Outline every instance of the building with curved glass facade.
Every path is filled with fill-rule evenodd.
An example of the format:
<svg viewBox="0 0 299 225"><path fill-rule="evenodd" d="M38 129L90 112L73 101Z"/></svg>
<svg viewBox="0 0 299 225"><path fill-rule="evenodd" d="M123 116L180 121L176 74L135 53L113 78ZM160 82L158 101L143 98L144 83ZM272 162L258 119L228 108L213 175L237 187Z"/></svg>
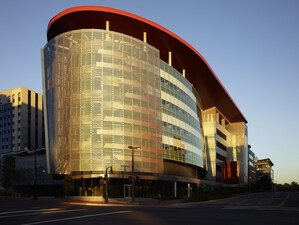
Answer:
<svg viewBox="0 0 299 225"><path fill-rule="evenodd" d="M60 13L50 21L47 32L48 42L42 50L44 96L45 100L45 124L48 170L55 174L71 174L75 178L96 178L104 175L108 167L113 167L113 173L109 176L121 183L132 172L132 150L127 146L138 146L134 153L134 169L140 180L174 182L175 194L178 182L188 185L188 196L191 184L200 184L207 173L207 180L222 181L216 173L216 167L224 164L216 160L217 144L217 131L221 129L232 141L235 137L234 132L244 138L247 121L203 57L187 43L166 29L148 20L126 12L110 8L95 6L82 6L68 9ZM247 160L234 154L234 148L242 146L245 151L247 140L239 144L230 141L221 144L227 146L225 157L231 155L232 160ZM222 115L224 126L218 129L215 121L221 124L221 119L212 119L210 109L215 109L214 115ZM229 128L236 124L240 124L245 130Z"/></svg>

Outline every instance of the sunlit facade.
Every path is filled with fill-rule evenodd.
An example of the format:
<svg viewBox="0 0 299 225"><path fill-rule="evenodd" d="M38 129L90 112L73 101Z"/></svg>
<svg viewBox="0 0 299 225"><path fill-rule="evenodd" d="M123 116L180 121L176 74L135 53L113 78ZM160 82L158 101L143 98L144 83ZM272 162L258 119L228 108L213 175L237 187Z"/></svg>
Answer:
<svg viewBox="0 0 299 225"><path fill-rule="evenodd" d="M0 92L0 153L5 153L22 151L25 147L32 146L37 149L45 146L44 134L43 101L42 94L39 93L24 87L10 89Z"/></svg>
<svg viewBox="0 0 299 225"><path fill-rule="evenodd" d="M217 178L217 155L220 151L216 145L220 142L229 149L221 155L232 161L240 161L240 165L246 161L242 151L246 151L247 141L247 133L246 120L203 57L187 43L166 29L148 20L126 12L110 8L94 6L83 6L68 9L60 13L50 21L47 34L48 42L42 50L43 74L43 83L45 104L46 143L49 172L59 174L71 174L77 177L83 176L95 177L102 176L108 167L112 165L114 178L120 178L132 170L132 151L127 146L139 146L134 155L135 172L139 173L142 179L175 181L174 188L176 191L176 181L187 183L190 190L190 183L199 184L206 173L216 181L223 182ZM223 113L222 117L229 121L229 127L221 126L217 114L219 109ZM218 140L215 127L230 137L226 140ZM240 169L242 176L246 177L246 172ZM213 116L208 113L213 110Z"/></svg>
<svg viewBox="0 0 299 225"><path fill-rule="evenodd" d="M266 175L267 176L273 181L274 179L274 171L272 167L275 165L273 163L270 158L262 159L255 158L256 177L257 181L258 180L262 178L262 177Z"/></svg>
<svg viewBox="0 0 299 225"><path fill-rule="evenodd" d="M128 145L140 146L142 150L135 150L135 171L154 173L161 173L163 163L161 123L161 89L159 71L160 62L158 50L137 39L116 32L92 29L83 29L64 33L52 39L44 48L46 73L45 80L48 120L53 121L48 132L51 164L51 171L55 173L70 173L76 171L104 171L107 166L112 166L115 171L123 171L125 166L131 166L131 152Z"/></svg>
<svg viewBox="0 0 299 225"><path fill-rule="evenodd" d="M238 183L248 184L248 128L244 122L230 123L226 117L216 108L216 107L203 111L203 125L206 144L206 155L207 175L207 179L212 180L219 182L223 182L227 178L224 172L228 170L226 167L231 165L224 162L237 162L237 168L234 176L238 177Z"/></svg>

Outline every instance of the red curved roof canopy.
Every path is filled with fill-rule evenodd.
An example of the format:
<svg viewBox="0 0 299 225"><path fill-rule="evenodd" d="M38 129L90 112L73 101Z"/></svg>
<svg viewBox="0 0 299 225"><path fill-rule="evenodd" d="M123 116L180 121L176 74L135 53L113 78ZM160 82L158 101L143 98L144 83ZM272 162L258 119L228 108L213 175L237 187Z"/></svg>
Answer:
<svg viewBox="0 0 299 225"><path fill-rule="evenodd" d="M92 28L99 29L105 29L106 21L110 21L109 30L129 35L138 39L143 40L143 32L147 32L147 43L155 47L160 50L160 58L167 63L168 60L168 52L172 51L172 66L179 71L186 70L186 77L194 86L201 98L204 110L216 106L226 117L231 122L248 122L233 100L202 55L197 52L192 46L170 31L163 27L149 20L127 12L111 8L98 6L80 6L67 9L63 11L50 20L48 27L47 35L48 41L60 34L71 30Z"/></svg>

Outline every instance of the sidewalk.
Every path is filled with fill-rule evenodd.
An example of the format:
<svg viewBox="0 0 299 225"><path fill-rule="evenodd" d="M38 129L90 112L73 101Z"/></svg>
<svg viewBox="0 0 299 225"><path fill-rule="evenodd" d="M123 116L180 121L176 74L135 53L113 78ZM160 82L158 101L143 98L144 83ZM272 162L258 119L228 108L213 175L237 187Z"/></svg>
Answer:
<svg viewBox="0 0 299 225"><path fill-rule="evenodd" d="M159 203L159 200L150 198L135 198L135 200L133 203L131 200L127 200L122 198L109 198L109 202L110 203L106 204L103 199L95 199L92 201L89 200L89 198L84 199L84 197L80 199L73 199L71 195L68 199L62 198L57 198L50 196L39 196L37 201L32 199L34 198L30 197L18 197L4 196L0 196L0 199L9 199L19 201L23 201L44 202L54 202L63 204L78 205L100 206L161 206L177 204L182 203L184 199L162 200Z"/></svg>
<svg viewBox="0 0 299 225"><path fill-rule="evenodd" d="M161 200L159 203L159 201L155 199L139 198L135 198L135 201L133 202L129 201L131 200L119 199L111 198L110 200L109 198L109 203L107 204L103 201L96 202L94 201L83 201L85 200L76 201L71 199L67 200L62 200L61 203L64 204L84 205L103 206L150 206L169 205L176 204L184 202L183 201L183 199L165 200Z"/></svg>

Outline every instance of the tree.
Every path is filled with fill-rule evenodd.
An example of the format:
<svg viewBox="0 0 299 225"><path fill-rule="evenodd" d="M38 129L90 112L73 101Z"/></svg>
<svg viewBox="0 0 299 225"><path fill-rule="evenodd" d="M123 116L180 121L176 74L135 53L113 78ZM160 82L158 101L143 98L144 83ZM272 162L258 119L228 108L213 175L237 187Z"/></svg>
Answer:
<svg viewBox="0 0 299 225"><path fill-rule="evenodd" d="M261 191L270 191L272 189L273 185L272 179L266 174L262 175L257 181L256 186L257 184L257 189Z"/></svg>
<svg viewBox="0 0 299 225"><path fill-rule="evenodd" d="M2 177L2 185L6 191L7 192L8 190L12 185L11 177L9 173L7 171Z"/></svg>

